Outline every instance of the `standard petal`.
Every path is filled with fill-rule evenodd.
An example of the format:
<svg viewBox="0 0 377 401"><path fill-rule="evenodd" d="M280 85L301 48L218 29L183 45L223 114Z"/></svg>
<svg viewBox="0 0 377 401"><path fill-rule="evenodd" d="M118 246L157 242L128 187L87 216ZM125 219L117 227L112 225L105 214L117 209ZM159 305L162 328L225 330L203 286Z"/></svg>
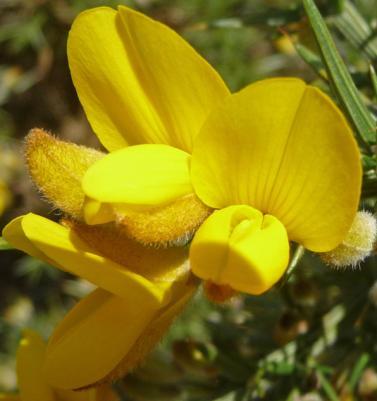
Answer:
<svg viewBox="0 0 377 401"><path fill-rule="evenodd" d="M146 300L142 292L130 293L121 298L101 289L97 289L77 304L65 318L55 331L50 340L48 346L45 364L45 371L49 382L55 387L66 389L72 389L85 387L100 381L115 368L131 348L145 328L155 315L157 308Z"/></svg>
<svg viewBox="0 0 377 401"><path fill-rule="evenodd" d="M124 148L109 154L90 167L84 177L82 184L83 190L88 197L104 203L120 203L128 205L135 205L141 207L166 204L192 192L189 169L190 155L182 150L165 145L147 144Z"/></svg>
<svg viewBox="0 0 377 401"><path fill-rule="evenodd" d="M17 376L21 399L33 401L41 400L48 401L56 401L54 393L51 387L48 385L44 375L43 368L46 346L44 342L37 333L30 330L25 330L24 334L17 351Z"/></svg>
<svg viewBox="0 0 377 401"><path fill-rule="evenodd" d="M72 78L82 105L94 130L105 147L112 151L130 144L147 143L166 143L190 152L193 139L198 132L209 111L229 93L223 81L212 67L186 42L173 31L164 25L128 8L120 6L118 12L110 8L101 7L84 12L76 19L69 34L68 47L68 55Z"/></svg>
<svg viewBox="0 0 377 401"><path fill-rule="evenodd" d="M79 276L103 288L120 296L132 294L143 294L145 301L159 306L168 295L165 286L159 286L141 276L110 260L97 254L72 230L40 216L31 213L11 222L4 230L4 237L12 244L25 252L49 262L60 269ZM18 236L8 234L13 233L18 229Z"/></svg>
<svg viewBox="0 0 377 401"><path fill-rule="evenodd" d="M286 227L290 240L296 241L313 251L321 252L334 248L345 236L352 222L358 206L361 181L360 154L352 133L343 115L329 98L317 89L306 85L300 80L288 78L278 78L259 82L226 99L221 107L211 114L195 143L191 166L192 183L199 198L210 207L219 208L234 204L248 204L261 211L277 217Z"/></svg>

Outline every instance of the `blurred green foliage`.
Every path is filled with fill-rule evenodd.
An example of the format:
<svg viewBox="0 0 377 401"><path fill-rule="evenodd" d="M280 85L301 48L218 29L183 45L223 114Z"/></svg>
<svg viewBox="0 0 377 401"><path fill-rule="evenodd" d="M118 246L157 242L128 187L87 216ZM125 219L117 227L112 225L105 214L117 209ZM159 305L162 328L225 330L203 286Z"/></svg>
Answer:
<svg viewBox="0 0 377 401"><path fill-rule="evenodd" d="M325 266L313 255L305 255L283 286L260 297L238 297L221 307L210 304L200 293L173 326L163 343L144 365L117 385L125 400L145 401L149 400L228 401L267 400L307 401L322 400L377 400L377 274L375 257L353 271L335 271ZM6 183L12 194L12 200L0 222L1 227L13 217L31 210L56 219L59 215L40 200L24 170L22 156L22 139L30 128L37 126L50 130L67 140L99 147L80 106L70 79L66 56L66 39L72 21L80 11L94 6L126 4L166 23L178 31L213 64L234 91L255 80L272 76L296 75L331 93L329 77L300 0L116 0L0 0L0 182ZM36 329L46 337L74 302L92 289L90 284L73 278L16 251L0 252L0 390L15 390L14 355L22 328L28 326ZM377 60L377 0L321 0L316 2L325 18L333 38L372 117L377 116L375 71ZM375 212L377 191L376 154L363 155L364 171L363 206Z"/></svg>

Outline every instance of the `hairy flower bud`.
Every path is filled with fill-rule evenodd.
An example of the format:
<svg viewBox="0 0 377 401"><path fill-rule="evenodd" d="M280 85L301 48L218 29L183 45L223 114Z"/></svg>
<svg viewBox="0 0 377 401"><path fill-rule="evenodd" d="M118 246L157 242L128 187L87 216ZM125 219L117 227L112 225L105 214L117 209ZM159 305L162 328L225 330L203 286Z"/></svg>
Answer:
<svg viewBox="0 0 377 401"><path fill-rule="evenodd" d="M102 153L93 149L59 140L42 129L32 129L26 138L25 145L25 154L26 160L31 177L38 188L43 194L55 207L76 218L82 218L82 211L85 195L81 188L81 180L89 166L102 157Z"/></svg>
<svg viewBox="0 0 377 401"><path fill-rule="evenodd" d="M372 253L377 233L377 222L375 217L370 213L366 211L359 211L356 215L354 220L348 233L341 244L331 251L321 254L322 260L326 263L337 268L341 268L347 266L356 267Z"/></svg>

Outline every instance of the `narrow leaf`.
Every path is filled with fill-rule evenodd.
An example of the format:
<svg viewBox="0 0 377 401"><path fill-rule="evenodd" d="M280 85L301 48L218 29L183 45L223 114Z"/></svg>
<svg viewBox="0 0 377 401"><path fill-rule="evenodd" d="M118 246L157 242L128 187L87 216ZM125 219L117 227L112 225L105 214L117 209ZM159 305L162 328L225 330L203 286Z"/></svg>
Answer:
<svg viewBox="0 0 377 401"><path fill-rule="evenodd" d="M349 390L353 391L356 387L360 379L362 374L370 359L370 356L365 353L360 356L352 371L348 382L349 388Z"/></svg>
<svg viewBox="0 0 377 401"><path fill-rule="evenodd" d="M336 48L328 29L313 0L302 0L320 50L322 59L326 68L327 73L338 98L339 98L346 113L353 124L361 140L364 144L376 142L375 123L369 111L363 102L361 97L347 69Z"/></svg>
<svg viewBox="0 0 377 401"><path fill-rule="evenodd" d="M317 375L318 377L323 391L326 395L328 400L333 401L340 401L340 400L334 388L331 383L330 383L322 372L318 371L317 370Z"/></svg>
<svg viewBox="0 0 377 401"><path fill-rule="evenodd" d="M371 80L374 94L374 98L377 99L377 75L375 70L373 66L374 65L370 65L370 70L369 68L370 76Z"/></svg>
<svg viewBox="0 0 377 401"><path fill-rule="evenodd" d="M325 67L322 61L317 54L305 46L299 43L295 43L294 45L296 50L298 54L314 71L320 78L328 80L327 79L327 77Z"/></svg>
<svg viewBox="0 0 377 401"><path fill-rule="evenodd" d="M354 48L363 52L366 57L372 62L377 60L377 38L373 36L373 32L372 28L350 0L346 0L344 6L343 12L331 18L331 22Z"/></svg>

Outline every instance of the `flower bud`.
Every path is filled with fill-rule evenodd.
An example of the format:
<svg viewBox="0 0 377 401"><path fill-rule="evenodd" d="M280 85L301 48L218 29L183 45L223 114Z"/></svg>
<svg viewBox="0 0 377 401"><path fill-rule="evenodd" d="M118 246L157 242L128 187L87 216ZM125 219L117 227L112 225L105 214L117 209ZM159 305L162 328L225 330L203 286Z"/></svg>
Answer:
<svg viewBox="0 0 377 401"><path fill-rule="evenodd" d="M32 129L26 138L25 145L25 154L27 163L31 177L38 188L49 201L56 207L68 214L76 218L82 219L82 211L85 195L81 187L81 181L87 169L92 164L103 156L101 152L88 148L59 140L55 138L42 129Z"/></svg>
<svg viewBox="0 0 377 401"><path fill-rule="evenodd" d="M372 253L377 233L377 222L375 217L370 213L366 211L359 211L356 215L354 220L348 233L340 245L339 245L334 249L321 255L322 260L326 263L337 268L342 268L347 266L356 267Z"/></svg>

